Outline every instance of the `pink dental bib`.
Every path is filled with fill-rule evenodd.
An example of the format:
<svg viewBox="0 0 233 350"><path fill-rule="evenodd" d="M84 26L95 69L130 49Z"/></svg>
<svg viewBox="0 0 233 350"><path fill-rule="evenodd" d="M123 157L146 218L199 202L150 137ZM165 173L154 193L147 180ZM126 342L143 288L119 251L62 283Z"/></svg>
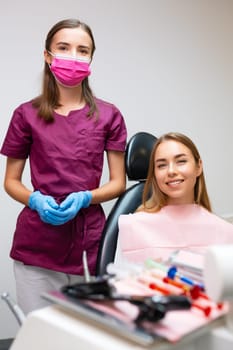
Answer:
<svg viewBox="0 0 233 350"><path fill-rule="evenodd" d="M174 250L189 249L198 253L204 253L207 247L214 244L224 244L229 243L233 244L233 225L211 213L199 205L192 204L190 205L172 205L166 206L156 213L146 213L142 212L126 215L121 215L119 219L119 238L118 236L119 250L125 259L135 262L143 262L149 258L162 260L166 260Z"/></svg>

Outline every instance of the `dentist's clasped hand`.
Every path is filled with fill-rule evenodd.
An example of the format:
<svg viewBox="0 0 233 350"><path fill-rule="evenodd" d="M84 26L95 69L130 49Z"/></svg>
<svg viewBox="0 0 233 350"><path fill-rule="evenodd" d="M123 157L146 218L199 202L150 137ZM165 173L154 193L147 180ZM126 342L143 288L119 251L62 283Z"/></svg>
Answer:
<svg viewBox="0 0 233 350"><path fill-rule="evenodd" d="M55 223L47 218L47 211L51 210L51 209L56 210L60 207L52 196L44 195L39 191L35 191L30 195L28 205L32 210L36 210L38 213L42 221L46 223L55 224Z"/></svg>
<svg viewBox="0 0 233 350"><path fill-rule="evenodd" d="M60 225L64 224L74 218L77 214L81 208L86 208L90 205L92 198L92 194L90 191L86 191L74 192L68 195L64 201L60 205L56 203L53 197L46 195L41 194L39 191L36 191L31 194L29 198L29 202L28 204L31 209L37 211L42 221L48 223L52 225Z"/></svg>

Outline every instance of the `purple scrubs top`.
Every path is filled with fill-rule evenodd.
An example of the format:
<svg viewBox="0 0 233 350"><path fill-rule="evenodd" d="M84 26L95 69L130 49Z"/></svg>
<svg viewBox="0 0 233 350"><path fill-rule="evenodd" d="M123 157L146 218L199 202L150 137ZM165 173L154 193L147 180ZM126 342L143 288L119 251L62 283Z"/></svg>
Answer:
<svg viewBox="0 0 233 350"><path fill-rule="evenodd" d="M104 151L112 150L125 152L127 134L124 120L119 110L112 104L96 99L99 115L99 119L87 117L88 105L81 110L71 111L67 117L54 113L54 123L48 123L37 117L37 111L32 105L31 101L21 105L15 110L11 121L1 150L2 154L12 158L23 159L29 158L30 163L31 179L34 190L39 190L44 194L52 195L59 203L70 193L85 190L91 190L99 187L102 174ZM32 211L28 206L24 208L19 215L17 222L10 256L14 259L21 261L26 264L32 265L72 274L83 274L82 257L83 250L86 250L90 272L95 274L96 259L99 243L105 220L104 212L101 205L92 205L86 209L82 209L74 219L61 226L54 226L41 221L36 211Z"/></svg>

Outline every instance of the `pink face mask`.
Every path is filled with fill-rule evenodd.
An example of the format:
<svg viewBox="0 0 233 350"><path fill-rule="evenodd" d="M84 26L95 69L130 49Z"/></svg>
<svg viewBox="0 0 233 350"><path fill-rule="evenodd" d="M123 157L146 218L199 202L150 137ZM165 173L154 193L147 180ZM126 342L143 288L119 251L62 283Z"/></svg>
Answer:
<svg viewBox="0 0 233 350"><path fill-rule="evenodd" d="M64 56L56 55L49 53L54 57L52 62L50 66L50 69L54 76L57 81L63 85L69 87L74 87L78 85L87 77L91 74L90 65L90 60L82 59L78 59L68 56Z"/></svg>

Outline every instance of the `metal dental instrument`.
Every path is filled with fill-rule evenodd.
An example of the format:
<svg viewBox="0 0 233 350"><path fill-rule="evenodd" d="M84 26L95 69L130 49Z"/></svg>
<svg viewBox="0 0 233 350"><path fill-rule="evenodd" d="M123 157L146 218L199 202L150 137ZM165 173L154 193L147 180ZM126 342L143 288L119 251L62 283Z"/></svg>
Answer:
<svg viewBox="0 0 233 350"><path fill-rule="evenodd" d="M87 282L87 283L91 281L91 278L88 266L87 257L86 251L83 251L82 259L83 263L84 273L85 282Z"/></svg>
<svg viewBox="0 0 233 350"><path fill-rule="evenodd" d="M10 309L12 311L16 318L20 326L21 325L22 325L26 317L23 312L20 308L13 300L10 296L8 292L4 292L1 294L1 298L6 302Z"/></svg>

